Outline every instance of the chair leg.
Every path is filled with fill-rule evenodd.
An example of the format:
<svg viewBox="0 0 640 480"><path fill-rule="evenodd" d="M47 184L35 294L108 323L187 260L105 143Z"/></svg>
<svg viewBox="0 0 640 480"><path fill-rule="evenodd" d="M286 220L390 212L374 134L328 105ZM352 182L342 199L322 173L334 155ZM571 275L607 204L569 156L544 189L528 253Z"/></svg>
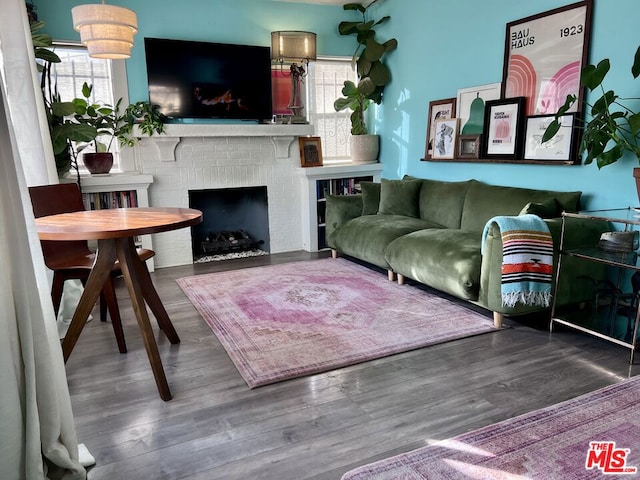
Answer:
<svg viewBox="0 0 640 480"><path fill-rule="evenodd" d="M106 305L108 309L117 343L120 353L126 353L127 349L120 315L116 296L112 278L110 276L104 285L101 294L104 297Z"/></svg>
<svg viewBox="0 0 640 480"><path fill-rule="evenodd" d="M60 307L63 292L64 284L64 279L60 274L54 273L51 292L52 300L55 314L57 318Z"/></svg>

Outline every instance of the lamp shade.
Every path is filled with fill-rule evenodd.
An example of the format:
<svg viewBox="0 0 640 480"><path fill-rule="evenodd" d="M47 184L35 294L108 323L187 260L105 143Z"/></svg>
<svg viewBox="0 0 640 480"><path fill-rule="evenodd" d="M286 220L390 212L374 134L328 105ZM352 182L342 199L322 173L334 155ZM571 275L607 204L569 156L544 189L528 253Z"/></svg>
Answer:
<svg viewBox="0 0 640 480"><path fill-rule="evenodd" d="M271 53L272 59L281 62L289 61L290 62L307 62L316 60L316 34L311 32L299 31L276 31L271 33Z"/></svg>
<svg viewBox="0 0 640 480"><path fill-rule="evenodd" d="M135 12L127 8L104 4L89 4L76 6L71 9L74 28L80 33L82 43L86 45L90 56L98 58L123 59L130 57L130 50L133 45L133 37L137 32L137 18Z"/></svg>

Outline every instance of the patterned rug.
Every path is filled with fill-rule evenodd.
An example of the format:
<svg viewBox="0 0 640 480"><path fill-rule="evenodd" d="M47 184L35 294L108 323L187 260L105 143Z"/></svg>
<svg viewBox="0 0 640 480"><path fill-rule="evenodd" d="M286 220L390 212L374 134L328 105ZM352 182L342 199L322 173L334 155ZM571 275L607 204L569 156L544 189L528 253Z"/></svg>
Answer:
<svg viewBox="0 0 640 480"><path fill-rule="evenodd" d="M341 480L383 480L502 479L574 480L612 478L638 478L634 471L640 467L640 376L561 403L470 432L466 434L355 469L345 474Z"/></svg>
<svg viewBox="0 0 640 480"><path fill-rule="evenodd" d="M284 380L321 372L426 346L495 330L492 320L457 304L408 285L400 286L388 280L386 275L343 259L322 259L200 275L178 279L178 284L219 339L250 388Z"/></svg>

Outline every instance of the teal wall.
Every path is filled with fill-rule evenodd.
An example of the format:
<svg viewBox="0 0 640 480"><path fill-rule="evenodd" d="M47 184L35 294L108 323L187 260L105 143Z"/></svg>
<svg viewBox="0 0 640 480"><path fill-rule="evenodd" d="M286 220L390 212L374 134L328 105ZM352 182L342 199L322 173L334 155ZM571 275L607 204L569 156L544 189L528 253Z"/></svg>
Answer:
<svg viewBox="0 0 640 480"><path fill-rule="evenodd" d="M374 130L382 136L381 160L386 178L396 178L406 174L446 180L475 178L489 183L561 190L582 190L584 194L583 206L587 208L603 208L638 204L631 171L638 162L633 158L626 158L614 165L599 171L595 165L561 166L420 162L424 152L428 105L429 101L456 96L457 89L501 81L503 61L505 26L508 22L571 3L560 0L538 0L534 2L518 2L511 0L382 0L372 8L373 16L391 15L391 20L378 29L381 38L397 37L400 47L387 58L393 74L393 81L386 90L384 104L375 109ZM318 33L318 53L324 55L351 55L353 47L353 38L340 38L335 29L340 20L358 17L337 7L279 2L271 0L179 0L121 0L116 4L133 8L137 13L140 30L131 58L127 62L131 100L148 99L142 40L144 36L269 45L271 31L282 29L310 30ZM635 50L640 43L640 31L637 27L640 10L639 0L594 0L590 61L596 62L605 57L611 58L612 68L607 84L622 96L640 97L629 71ZM79 39L71 24L70 8L85 1L36 0L40 17L47 22L47 31L56 39Z"/></svg>
<svg viewBox="0 0 640 480"><path fill-rule="evenodd" d="M631 169L639 164L633 156L600 170L594 165L560 166L427 162L419 161L424 154L428 105L430 101L457 96L457 89L502 81L502 74L506 23L574 2L558 0L540 0L526 2L507 0L448 0L444 2L432 0L387 1L375 6L377 16L390 15L392 19L379 30L384 39L394 35L399 41L399 49L387 58L393 73L393 81L385 91L385 102L376 111L376 129L382 136L383 176L399 177L405 174L447 180L475 178L489 183L561 190L580 190L584 192L583 207L596 208L637 205L638 201ZM640 97L640 79L633 84L630 69L635 51L640 42L640 31L636 25L640 14L640 3L636 0L594 0L590 61L596 63L604 57L611 58L612 70L606 83L624 97Z"/></svg>

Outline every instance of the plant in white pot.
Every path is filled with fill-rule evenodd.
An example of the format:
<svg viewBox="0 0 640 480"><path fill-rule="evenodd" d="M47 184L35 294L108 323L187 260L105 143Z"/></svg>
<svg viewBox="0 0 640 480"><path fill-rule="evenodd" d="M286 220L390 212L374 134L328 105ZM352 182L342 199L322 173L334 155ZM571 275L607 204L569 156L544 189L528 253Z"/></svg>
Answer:
<svg viewBox="0 0 640 480"><path fill-rule="evenodd" d="M603 83L610 69L610 62L606 57L596 65L586 65L581 72L580 82L588 91L597 93L601 96L591 103L584 100L585 110L590 116L581 127L582 138L579 151L580 155L586 153L584 164L591 164L595 159L598 169L613 164L622 158L626 151L632 153L640 164L640 112L638 108L640 104L640 98L623 98L619 96L612 90L605 90ZM577 100L576 95L568 95L565 103L558 111L555 118L549 125L542 138L543 143L549 140L561 129L560 117L568 112ZM640 46L636 51L631 69L631 74L635 80L640 76ZM633 171L640 199L640 167L635 167Z"/></svg>
<svg viewBox="0 0 640 480"><path fill-rule="evenodd" d="M110 149L114 140L118 139L121 146L134 146L138 139L134 134L134 125L138 124L141 132L149 136L155 133L160 134L164 132L164 124L166 117L159 112L159 107L148 102L139 102L129 105L121 114L120 107L122 99L118 100L114 106L90 101L92 87L85 82L82 88L83 98L76 98L69 102L54 101L50 107L54 115L64 120L52 130L52 141L54 148L54 152L63 148L72 140L76 142L76 153L80 153L90 146L93 151L83 153L83 162L88 171L93 174L104 174L109 172L113 164L113 156ZM83 132L83 136L79 137L77 132Z"/></svg>
<svg viewBox="0 0 640 480"><path fill-rule="evenodd" d="M382 102L384 89L391 80L391 74L389 69L382 61L385 54L396 49L398 42L393 38L381 43L375 39L376 32L374 28L388 21L391 17L387 16L377 20L367 20L367 10L375 1L366 7L359 3L350 3L343 6L345 11L358 11L362 16L362 21L341 21L338 27L340 35L356 35L357 43L352 62L357 70L358 85L351 81L345 81L342 91L343 97L336 100L333 105L337 112L346 109L351 109L351 154L353 163L369 163L377 161L379 145L379 135L370 135L366 123L366 111L373 101L378 105Z"/></svg>

